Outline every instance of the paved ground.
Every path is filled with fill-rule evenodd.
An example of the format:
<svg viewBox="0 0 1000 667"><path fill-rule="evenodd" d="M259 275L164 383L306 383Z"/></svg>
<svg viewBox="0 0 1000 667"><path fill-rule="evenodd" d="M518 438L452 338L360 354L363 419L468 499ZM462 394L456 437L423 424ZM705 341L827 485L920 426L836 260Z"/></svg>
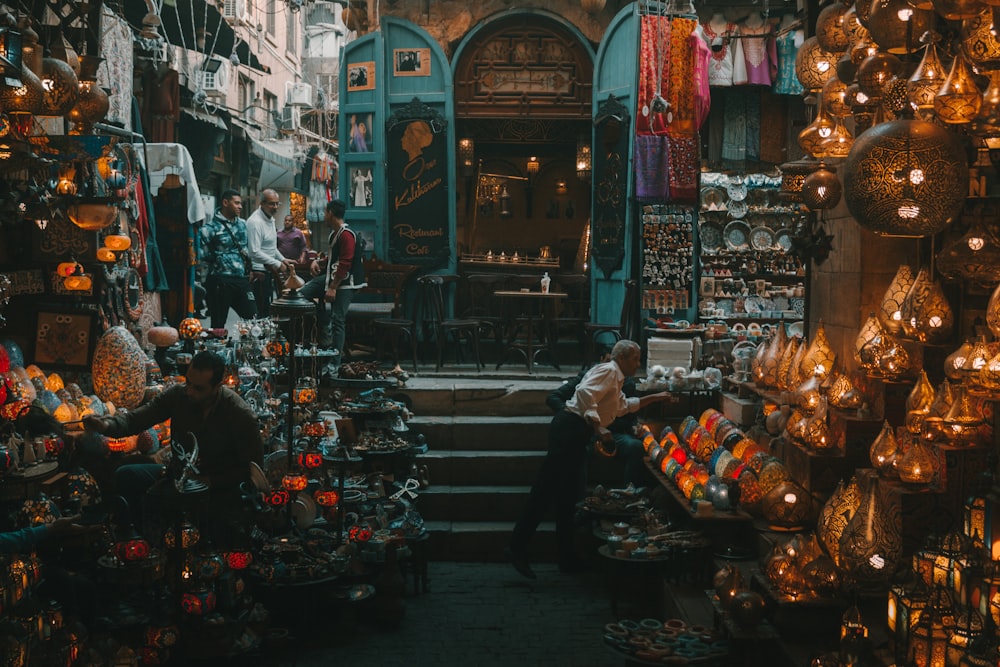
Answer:
<svg viewBox="0 0 1000 667"><path fill-rule="evenodd" d="M525 580L506 564L431 562L430 567L430 592L405 598L405 617L396 629L385 629L361 617L356 624L344 619L319 638L303 644L297 657L290 645L283 651L265 651L260 663L269 667L317 667L335 665L391 667L449 666L492 667L555 665L582 667L619 667L624 663L601 644L603 626L614 619L603 574L592 572L576 575L561 575L554 565L536 565L537 581Z"/></svg>

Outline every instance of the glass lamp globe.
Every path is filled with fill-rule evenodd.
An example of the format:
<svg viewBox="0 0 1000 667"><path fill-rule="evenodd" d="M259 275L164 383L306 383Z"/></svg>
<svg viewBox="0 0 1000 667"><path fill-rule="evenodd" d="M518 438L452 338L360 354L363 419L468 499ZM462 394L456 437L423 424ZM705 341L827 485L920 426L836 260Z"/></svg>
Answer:
<svg viewBox="0 0 1000 667"><path fill-rule="evenodd" d="M65 116L73 107L77 100L79 88L79 82L71 67L64 61L49 57L42 60L41 83L44 91L42 108L39 114L53 116Z"/></svg>
<svg viewBox="0 0 1000 667"><path fill-rule="evenodd" d="M839 57L823 48L816 37L812 36L805 40L796 55L795 69L797 77L805 89L809 91L820 90L825 82L836 73L836 62Z"/></svg>

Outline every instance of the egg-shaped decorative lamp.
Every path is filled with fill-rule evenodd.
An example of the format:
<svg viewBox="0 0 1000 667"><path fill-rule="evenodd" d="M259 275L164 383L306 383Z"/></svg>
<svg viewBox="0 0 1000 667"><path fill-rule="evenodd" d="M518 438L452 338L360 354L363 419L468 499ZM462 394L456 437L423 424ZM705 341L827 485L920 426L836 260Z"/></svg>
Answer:
<svg viewBox="0 0 1000 667"><path fill-rule="evenodd" d="M862 493L860 505L844 529L839 541L840 565L859 585L871 585L884 586L891 578L901 555L902 537L898 514L890 512L879 502L877 480L869 478L868 483L869 489Z"/></svg>
<svg viewBox="0 0 1000 667"><path fill-rule="evenodd" d="M1000 283L1000 244L993 233L986 228L986 221L978 217L973 220L965 234L945 246L938 255L936 267L940 274L952 280L963 281L970 281L982 286L992 286ZM991 77L995 75L1000 77L1000 70L991 73ZM996 130L1000 133L1000 124Z"/></svg>
<svg viewBox="0 0 1000 667"><path fill-rule="evenodd" d="M826 81L837 72L835 67L838 56L822 48L817 38L813 36L805 40L796 55L795 68L796 74L805 89L809 91L816 91L821 89Z"/></svg>
<svg viewBox="0 0 1000 667"><path fill-rule="evenodd" d="M879 235L921 237L935 234L945 228L961 212L968 189L969 175L965 151L956 136L941 127L925 121L902 119L883 123L865 132L856 139L844 166L844 197L849 210L861 226Z"/></svg>
<svg viewBox="0 0 1000 667"><path fill-rule="evenodd" d="M94 354L92 368L94 391L104 401L112 401L116 406L133 409L139 406L145 393L145 373L146 355L136 339L128 330L121 326L115 326L107 330L98 341Z"/></svg>
<svg viewBox="0 0 1000 667"><path fill-rule="evenodd" d="M51 57L43 59L41 81L43 89L43 102L40 114L52 116L64 116L75 106L79 92L79 82L76 75L66 62Z"/></svg>
<svg viewBox="0 0 1000 667"><path fill-rule="evenodd" d="M904 264L900 266L886 290L884 294L877 314L880 324L890 333L897 334L902 332L902 304L914 282L915 278L909 266Z"/></svg>

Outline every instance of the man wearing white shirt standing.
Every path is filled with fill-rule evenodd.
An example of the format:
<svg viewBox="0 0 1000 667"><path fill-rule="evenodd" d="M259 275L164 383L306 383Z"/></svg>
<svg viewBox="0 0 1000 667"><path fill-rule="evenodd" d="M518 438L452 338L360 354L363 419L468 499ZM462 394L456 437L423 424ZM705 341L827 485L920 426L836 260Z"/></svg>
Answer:
<svg viewBox="0 0 1000 667"><path fill-rule="evenodd" d="M248 248L252 263L252 286L257 304L258 316L265 317L269 315L269 308L274 292L274 283L272 275L277 279L283 270L294 271L294 261L285 258L277 251L277 236L274 216L280 205L280 196L274 189L265 189L261 195L260 207L247 219Z"/></svg>

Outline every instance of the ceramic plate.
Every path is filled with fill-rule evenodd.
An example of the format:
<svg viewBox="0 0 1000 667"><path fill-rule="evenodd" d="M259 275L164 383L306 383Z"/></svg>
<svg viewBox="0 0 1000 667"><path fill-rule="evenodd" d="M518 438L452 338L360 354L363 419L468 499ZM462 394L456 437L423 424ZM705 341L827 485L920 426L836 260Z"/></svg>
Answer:
<svg viewBox="0 0 1000 667"><path fill-rule="evenodd" d="M787 327L787 332L789 336L797 336L802 337L804 330L804 322L800 321L791 323Z"/></svg>
<svg viewBox="0 0 1000 667"><path fill-rule="evenodd" d="M746 250L749 246L750 227L744 221L740 220L735 220L727 225L724 230L724 238L727 247L732 250Z"/></svg>
<svg viewBox="0 0 1000 667"><path fill-rule="evenodd" d="M730 216L736 219L741 219L748 213L748 207L745 201L730 201L728 208Z"/></svg>
<svg viewBox="0 0 1000 667"><path fill-rule="evenodd" d="M726 189L727 194L730 200L736 202L741 202L745 200L747 195L747 189L745 184L741 183L730 183Z"/></svg>
<svg viewBox="0 0 1000 667"><path fill-rule="evenodd" d="M716 251L724 248L723 227L717 223L710 222L704 222L699 225L699 234L702 251Z"/></svg>
<svg viewBox="0 0 1000 667"><path fill-rule="evenodd" d="M317 505L311 496L304 494L300 494L291 505L290 512L292 517L299 529L305 529L311 526L315 521L317 514Z"/></svg>
<svg viewBox="0 0 1000 667"><path fill-rule="evenodd" d="M753 229L750 234L749 241L752 248L756 250L767 250L773 247L775 240L774 233L768 227L762 226Z"/></svg>
<svg viewBox="0 0 1000 667"><path fill-rule="evenodd" d="M789 252L792 248L792 233L790 229L784 228L774 233L774 243L779 247L786 252Z"/></svg>

